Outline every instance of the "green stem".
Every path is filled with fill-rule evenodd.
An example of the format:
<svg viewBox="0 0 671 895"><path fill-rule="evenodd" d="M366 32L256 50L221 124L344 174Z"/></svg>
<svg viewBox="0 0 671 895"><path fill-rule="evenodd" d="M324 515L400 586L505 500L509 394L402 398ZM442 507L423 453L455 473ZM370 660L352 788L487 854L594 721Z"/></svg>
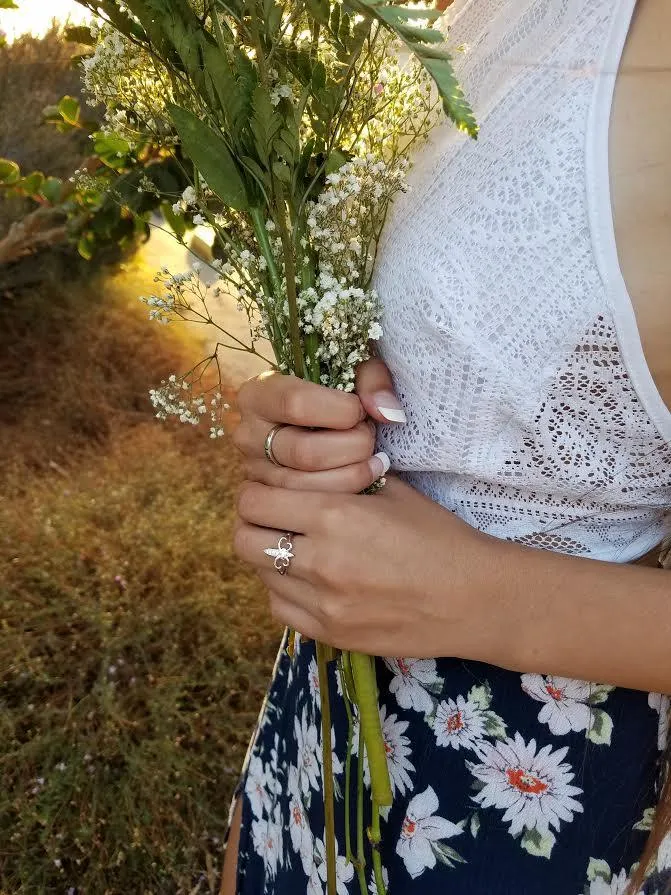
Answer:
<svg viewBox="0 0 671 895"><path fill-rule="evenodd" d="M378 806L388 806L392 804L393 798L379 711L377 685L373 658L360 653L351 652L350 661L360 715L360 738L365 744L369 762L372 796Z"/></svg>
<svg viewBox="0 0 671 895"><path fill-rule="evenodd" d="M329 692L328 670L324 645L316 642L316 648L321 706L322 750L323 754L323 786L325 821L325 842L327 873L327 895L336 895L336 849L332 752L331 718Z"/></svg>
<svg viewBox="0 0 671 895"><path fill-rule="evenodd" d="M364 826L363 808L364 788L364 775L365 745L361 733L361 726L359 729L359 745L357 765L357 857L356 865L357 874L361 891L361 895L368 895L365 873Z"/></svg>
<svg viewBox="0 0 671 895"><path fill-rule="evenodd" d="M351 820L350 816L351 810L351 767L353 736L353 718L351 705L346 690L344 679L343 660L341 655L339 663L344 696L343 695L348 724L347 749L345 763L345 791L344 800L345 822L345 852L347 861L353 864L354 860L351 844Z"/></svg>
<svg viewBox="0 0 671 895"><path fill-rule="evenodd" d="M380 824L380 806L373 798L372 807L372 816L371 827L369 833L369 838L371 843L374 875L377 891L377 895L387 895L382 873L382 864L380 850L381 835Z"/></svg>
<svg viewBox="0 0 671 895"><path fill-rule="evenodd" d="M270 278L273 294L276 299L280 299L282 292L281 278L279 273L266 228L263 211L258 207L250 209L250 214L256 237L267 264L268 273Z"/></svg>
<svg viewBox="0 0 671 895"><path fill-rule="evenodd" d="M278 226L282 243L285 266L286 292L289 310L289 326L295 376L303 378L305 369L302 340L298 315L296 271L293 245L287 224L285 205L281 185L278 184Z"/></svg>

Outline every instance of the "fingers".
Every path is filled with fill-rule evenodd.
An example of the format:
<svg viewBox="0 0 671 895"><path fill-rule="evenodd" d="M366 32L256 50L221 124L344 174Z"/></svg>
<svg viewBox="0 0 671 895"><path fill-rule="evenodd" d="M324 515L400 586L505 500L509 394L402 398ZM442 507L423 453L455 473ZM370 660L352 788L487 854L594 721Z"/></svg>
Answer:
<svg viewBox="0 0 671 895"><path fill-rule="evenodd" d="M298 492L268 486L253 482L245 482L240 489L238 497L238 515L244 522L261 527L277 529L284 533L288 531L305 534L320 528L320 520L328 512L333 500L330 494L304 491ZM340 497L339 502L344 502L348 498Z"/></svg>
<svg viewBox="0 0 671 895"><path fill-rule="evenodd" d="M318 471L336 468L367 459L373 454L375 442L375 430L373 422L360 422L350 430L340 431L325 429L314 431L289 425L275 433L272 444L273 455L281 465L305 471ZM256 459L265 457L264 444L272 424L260 418L252 416L240 424L234 435L236 445L246 457Z"/></svg>
<svg viewBox="0 0 671 895"><path fill-rule="evenodd" d="M372 358L358 367L356 377L356 392L364 408L371 417L379 422L386 423L406 423L406 415L399 400L396 395L390 371L383 361L378 358Z"/></svg>
<svg viewBox="0 0 671 895"><path fill-rule="evenodd" d="M250 380L243 384L238 394L238 406L243 417L257 416L272 423L283 423L298 426L347 430L352 428L367 416L355 394L327 388L296 377L270 372Z"/></svg>
<svg viewBox="0 0 671 895"><path fill-rule="evenodd" d="M280 576L275 561L281 563L282 557L266 554L265 549L278 550L280 542L282 547L288 548L288 541L280 541L287 536L287 530L268 529L245 523L238 523L234 536L234 550L240 559L256 568L260 573L270 572L278 577L277 587L285 575ZM308 539L302 536L292 534L290 541L292 545L289 570L287 575L291 575L293 579L307 579L311 568L312 549Z"/></svg>
<svg viewBox="0 0 671 895"><path fill-rule="evenodd" d="M356 494L366 489L386 473L389 468L389 457L381 452L365 460L336 469L314 472L303 472L285 467L278 467L265 459L253 460L248 463L246 469L248 480L258 482L278 488L300 491L338 492Z"/></svg>

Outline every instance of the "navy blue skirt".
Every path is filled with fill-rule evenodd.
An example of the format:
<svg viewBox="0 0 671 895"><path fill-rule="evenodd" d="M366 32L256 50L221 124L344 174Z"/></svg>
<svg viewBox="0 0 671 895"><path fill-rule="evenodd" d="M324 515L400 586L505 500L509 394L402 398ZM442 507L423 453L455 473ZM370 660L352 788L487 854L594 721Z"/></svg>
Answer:
<svg viewBox="0 0 671 895"><path fill-rule="evenodd" d="M627 879L644 846L658 792L660 752L666 737L668 697L538 674L520 674L489 665L452 658L428 659L377 659L382 722L394 795L394 805L382 815L382 862L390 895L623 895ZM319 685L313 644L307 642L290 658L283 644L238 788L243 800L237 895L324 895L326 884ZM348 727L335 664L331 665L338 895L360 894L360 883L352 864L346 860L344 816L345 762ZM355 827L356 759L352 760L351 784L352 831ZM370 892L374 892L370 859L365 873ZM645 891L661 890L659 874Z"/></svg>

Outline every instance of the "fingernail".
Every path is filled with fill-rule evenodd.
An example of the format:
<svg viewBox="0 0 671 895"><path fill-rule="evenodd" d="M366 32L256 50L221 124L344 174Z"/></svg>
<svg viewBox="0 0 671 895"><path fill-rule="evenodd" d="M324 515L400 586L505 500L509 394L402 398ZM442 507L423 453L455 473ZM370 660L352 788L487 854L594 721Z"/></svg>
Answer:
<svg viewBox="0 0 671 895"><path fill-rule="evenodd" d="M369 459L369 465L372 473L376 479L384 476L391 466L390 459L387 454L383 452L379 452Z"/></svg>
<svg viewBox="0 0 671 895"><path fill-rule="evenodd" d="M403 423L407 422L407 417L398 399L394 393L389 391L375 393L374 398L376 406L379 411L387 420L392 422Z"/></svg>

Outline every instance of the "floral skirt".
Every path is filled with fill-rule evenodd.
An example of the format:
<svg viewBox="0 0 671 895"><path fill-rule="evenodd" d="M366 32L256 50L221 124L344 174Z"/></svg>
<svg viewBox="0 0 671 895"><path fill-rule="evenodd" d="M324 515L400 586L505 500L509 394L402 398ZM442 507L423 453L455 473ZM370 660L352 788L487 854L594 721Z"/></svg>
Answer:
<svg viewBox="0 0 671 895"><path fill-rule="evenodd" d="M521 674L488 665L454 658L430 659L394 658L377 661L382 723L395 803L382 819L382 859L389 895L623 895L630 870L641 854L657 796L661 748L665 740L668 697L538 674ZM290 658L283 645L248 755L239 790L243 798L237 895L323 895L326 888L319 687L313 643L306 643ZM336 667L331 668L338 895L360 893L359 877L345 858L344 773L348 728ZM350 808L355 832L356 760L352 759ZM663 891L660 877L651 880L645 892ZM370 859L366 873L370 892L374 892Z"/></svg>

